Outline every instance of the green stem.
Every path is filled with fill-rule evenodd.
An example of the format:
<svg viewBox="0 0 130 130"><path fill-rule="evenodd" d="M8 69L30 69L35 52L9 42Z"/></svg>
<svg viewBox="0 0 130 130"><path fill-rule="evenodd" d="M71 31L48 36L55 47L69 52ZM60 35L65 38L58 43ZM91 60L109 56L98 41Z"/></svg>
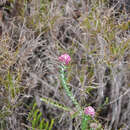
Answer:
<svg viewBox="0 0 130 130"><path fill-rule="evenodd" d="M75 106L76 106L78 110L82 112L82 110L79 104L74 97L72 93L69 89L69 87L67 85L66 81L65 72L64 72L66 68L64 65L62 66L61 67L61 72L60 70L61 74L60 72L61 76L61 79L64 90L65 88L66 93L70 98Z"/></svg>
<svg viewBox="0 0 130 130"><path fill-rule="evenodd" d="M81 129L82 130L86 130L88 125L88 121L91 120L91 119L92 118L87 115L83 114L82 116Z"/></svg>
<svg viewBox="0 0 130 130"><path fill-rule="evenodd" d="M68 87L66 82L65 71L66 67L63 65L59 68L61 68L60 75L61 75L61 79L63 87L64 88L66 93L70 98L73 103L77 108L79 112L80 112L82 116L81 129L82 130L86 130L86 129L88 125L88 120L89 120L92 118L88 116L84 114L84 113L76 99L74 97L72 93L69 89L69 87Z"/></svg>

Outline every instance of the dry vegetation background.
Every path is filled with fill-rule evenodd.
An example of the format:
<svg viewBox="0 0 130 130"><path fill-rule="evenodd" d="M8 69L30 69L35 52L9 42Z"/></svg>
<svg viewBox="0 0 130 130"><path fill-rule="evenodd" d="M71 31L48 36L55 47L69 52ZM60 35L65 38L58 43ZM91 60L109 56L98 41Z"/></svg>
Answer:
<svg viewBox="0 0 130 130"><path fill-rule="evenodd" d="M68 112L52 105L54 101L69 108L74 112L76 112L75 107L65 93L60 82L59 70L58 65L59 65L58 56L64 53L67 53L71 56L72 60L67 70L67 83L77 100L83 108L89 105L93 106L96 111L96 116L94 121L98 126L97 130L130 130L130 63L129 65L130 57L129 49L130 47L130 0L48 0L0 0L0 130L20 130L33 129L38 130L41 118L44 118L49 124L53 118L55 120L51 130L80 130L81 117L75 116L72 120L70 111ZM40 97L46 99L46 102L40 101ZM39 122L35 122L35 118L39 118ZM42 114L38 117L36 116L40 113Z"/></svg>

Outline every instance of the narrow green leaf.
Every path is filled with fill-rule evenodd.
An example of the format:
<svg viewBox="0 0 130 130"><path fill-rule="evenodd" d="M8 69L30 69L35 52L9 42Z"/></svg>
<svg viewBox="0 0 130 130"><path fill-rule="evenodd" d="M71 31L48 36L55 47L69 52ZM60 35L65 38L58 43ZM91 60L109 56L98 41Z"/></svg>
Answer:
<svg viewBox="0 0 130 130"><path fill-rule="evenodd" d="M43 97L42 99L41 97L41 101L43 101L47 103L48 104L50 104L58 108L62 109L66 111L71 111L71 109L61 104L60 105L57 101L51 100L53 99Z"/></svg>
<svg viewBox="0 0 130 130"><path fill-rule="evenodd" d="M36 124L37 127L40 121L40 119L42 115L42 113L40 112L37 117Z"/></svg>
<svg viewBox="0 0 130 130"><path fill-rule="evenodd" d="M49 122L46 122L45 126L45 130L48 130Z"/></svg>
<svg viewBox="0 0 130 130"><path fill-rule="evenodd" d="M39 128L41 130L43 130L44 123L45 119L42 119L40 123Z"/></svg>
<svg viewBox="0 0 130 130"><path fill-rule="evenodd" d="M52 129L54 123L54 119L52 119L50 125L49 130L53 130Z"/></svg>

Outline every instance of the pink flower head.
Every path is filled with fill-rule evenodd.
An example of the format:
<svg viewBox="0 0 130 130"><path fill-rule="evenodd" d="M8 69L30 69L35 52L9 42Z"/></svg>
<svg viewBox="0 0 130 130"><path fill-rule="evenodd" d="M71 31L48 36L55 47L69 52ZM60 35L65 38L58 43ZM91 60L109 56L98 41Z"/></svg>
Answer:
<svg viewBox="0 0 130 130"><path fill-rule="evenodd" d="M71 60L70 56L68 54L64 54L59 57L59 61L64 62L62 63L68 64Z"/></svg>
<svg viewBox="0 0 130 130"><path fill-rule="evenodd" d="M93 117L94 117L95 113L95 111L93 107L89 106L85 108L84 112L85 114L90 116Z"/></svg>

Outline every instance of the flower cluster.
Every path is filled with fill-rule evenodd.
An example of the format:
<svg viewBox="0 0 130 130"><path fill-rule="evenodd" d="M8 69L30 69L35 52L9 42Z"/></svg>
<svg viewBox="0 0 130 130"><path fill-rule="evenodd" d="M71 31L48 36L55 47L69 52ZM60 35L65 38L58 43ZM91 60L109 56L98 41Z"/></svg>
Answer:
<svg viewBox="0 0 130 130"><path fill-rule="evenodd" d="M85 108L84 112L85 114L90 116L93 117L94 117L95 113L95 111L93 107L89 106Z"/></svg>
<svg viewBox="0 0 130 130"><path fill-rule="evenodd" d="M71 60L70 56L68 54L64 54L59 57L59 61L60 61L67 65L67 63L68 65Z"/></svg>

